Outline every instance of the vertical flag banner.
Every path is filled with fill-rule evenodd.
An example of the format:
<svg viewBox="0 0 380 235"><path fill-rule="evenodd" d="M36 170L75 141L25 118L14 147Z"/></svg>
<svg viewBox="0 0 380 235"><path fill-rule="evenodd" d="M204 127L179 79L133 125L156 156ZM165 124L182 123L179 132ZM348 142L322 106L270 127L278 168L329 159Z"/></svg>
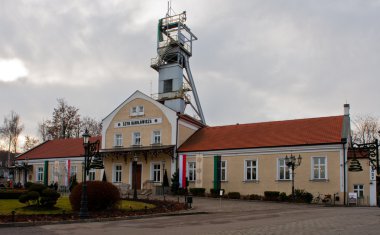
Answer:
<svg viewBox="0 0 380 235"><path fill-rule="evenodd" d="M60 175L59 168L59 161L54 161L54 182L59 182L59 173Z"/></svg>
<svg viewBox="0 0 380 235"><path fill-rule="evenodd" d="M219 195L219 192L218 192L221 188L221 156L219 155L215 155L214 158L214 190L216 190Z"/></svg>
<svg viewBox="0 0 380 235"><path fill-rule="evenodd" d="M43 181L45 186L48 186L48 169L49 163L50 162L46 161L44 163L44 176L43 180L45 181Z"/></svg>
<svg viewBox="0 0 380 235"><path fill-rule="evenodd" d="M67 170L66 173L67 171L67 176L65 182L65 186L69 186L70 182L71 168L71 164L70 160L67 160L66 163Z"/></svg>
<svg viewBox="0 0 380 235"><path fill-rule="evenodd" d="M186 155L180 155L179 158L179 164L178 162L179 168L179 187L182 188L186 188Z"/></svg>

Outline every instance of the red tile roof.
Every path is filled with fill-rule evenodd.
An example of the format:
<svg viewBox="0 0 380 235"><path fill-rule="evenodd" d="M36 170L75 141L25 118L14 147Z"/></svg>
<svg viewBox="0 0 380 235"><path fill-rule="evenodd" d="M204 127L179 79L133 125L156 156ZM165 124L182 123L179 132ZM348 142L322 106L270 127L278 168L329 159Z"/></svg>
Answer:
<svg viewBox="0 0 380 235"><path fill-rule="evenodd" d="M37 159L60 158L76 157L80 157L84 155L83 138L73 138L71 139L63 139L49 140L22 154L17 157L17 160L23 160L27 159L30 160ZM93 142L97 140L101 141L101 137L91 137L89 141Z"/></svg>
<svg viewBox="0 0 380 235"><path fill-rule="evenodd" d="M179 152L207 151L214 150L239 149L249 148L268 147L307 145L337 143L341 143L341 139L344 116L333 116L331 117L326 117L290 120L245 124L240 124L224 126L209 127L205 127L199 130L195 133L183 144L179 147Z"/></svg>

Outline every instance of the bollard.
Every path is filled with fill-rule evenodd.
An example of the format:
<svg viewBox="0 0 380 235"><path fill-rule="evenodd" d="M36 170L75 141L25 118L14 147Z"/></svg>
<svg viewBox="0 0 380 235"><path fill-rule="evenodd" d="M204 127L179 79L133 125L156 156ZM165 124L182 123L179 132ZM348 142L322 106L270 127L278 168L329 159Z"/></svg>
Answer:
<svg viewBox="0 0 380 235"><path fill-rule="evenodd" d="M147 213L147 206L145 204L145 211L144 209L146 215Z"/></svg>
<svg viewBox="0 0 380 235"><path fill-rule="evenodd" d="M65 210L62 210L62 219L65 220L66 218Z"/></svg>
<svg viewBox="0 0 380 235"><path fill-rule="evenodd" d="M12 213L12 222L15 222L15 211L14 210L10 213Z"/></svg>
<svg viewBox="0 0 380 235"><path fill-rule="evenodd" d="M193 197L191 196L187 196L187 200L186 201L189 209L190 208L191 210L192 206L191 206L193 202Z"/></svg>

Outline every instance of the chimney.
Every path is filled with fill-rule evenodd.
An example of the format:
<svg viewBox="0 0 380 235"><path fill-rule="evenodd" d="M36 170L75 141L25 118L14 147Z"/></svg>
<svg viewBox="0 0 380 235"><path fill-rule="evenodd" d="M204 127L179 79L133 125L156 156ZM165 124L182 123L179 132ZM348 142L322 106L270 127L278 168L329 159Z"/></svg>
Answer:
<svg viewBox="0 0 380 235"><path fill-rule="evenodd" d="M350 115L349 111L350 109L350 105L348 104L344 104L344 115L350 116L348 115Z"/></svg>

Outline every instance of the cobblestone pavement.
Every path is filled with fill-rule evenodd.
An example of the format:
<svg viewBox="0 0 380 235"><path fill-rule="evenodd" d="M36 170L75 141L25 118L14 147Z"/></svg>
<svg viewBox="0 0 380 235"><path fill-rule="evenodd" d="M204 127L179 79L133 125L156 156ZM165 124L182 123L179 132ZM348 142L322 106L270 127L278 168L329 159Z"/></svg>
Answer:
<svg viewBox="0 0 380 235"><path fill-rule="evenodd" d="M0 228L0 235L13 234L89 234L93 235L98 234L177 234L181 235L192 234L216 234L220 235L239 234L307 234L380 234L380 208L374 207L328 207L311 205L265 202L241 201L221 201L214 199L194 198L193 212L209 212L205 214L200 214L176 216L170 216L128 220L88 223L64 224L30 227ZM176 201L177 198L170 198Z"/></svg>

